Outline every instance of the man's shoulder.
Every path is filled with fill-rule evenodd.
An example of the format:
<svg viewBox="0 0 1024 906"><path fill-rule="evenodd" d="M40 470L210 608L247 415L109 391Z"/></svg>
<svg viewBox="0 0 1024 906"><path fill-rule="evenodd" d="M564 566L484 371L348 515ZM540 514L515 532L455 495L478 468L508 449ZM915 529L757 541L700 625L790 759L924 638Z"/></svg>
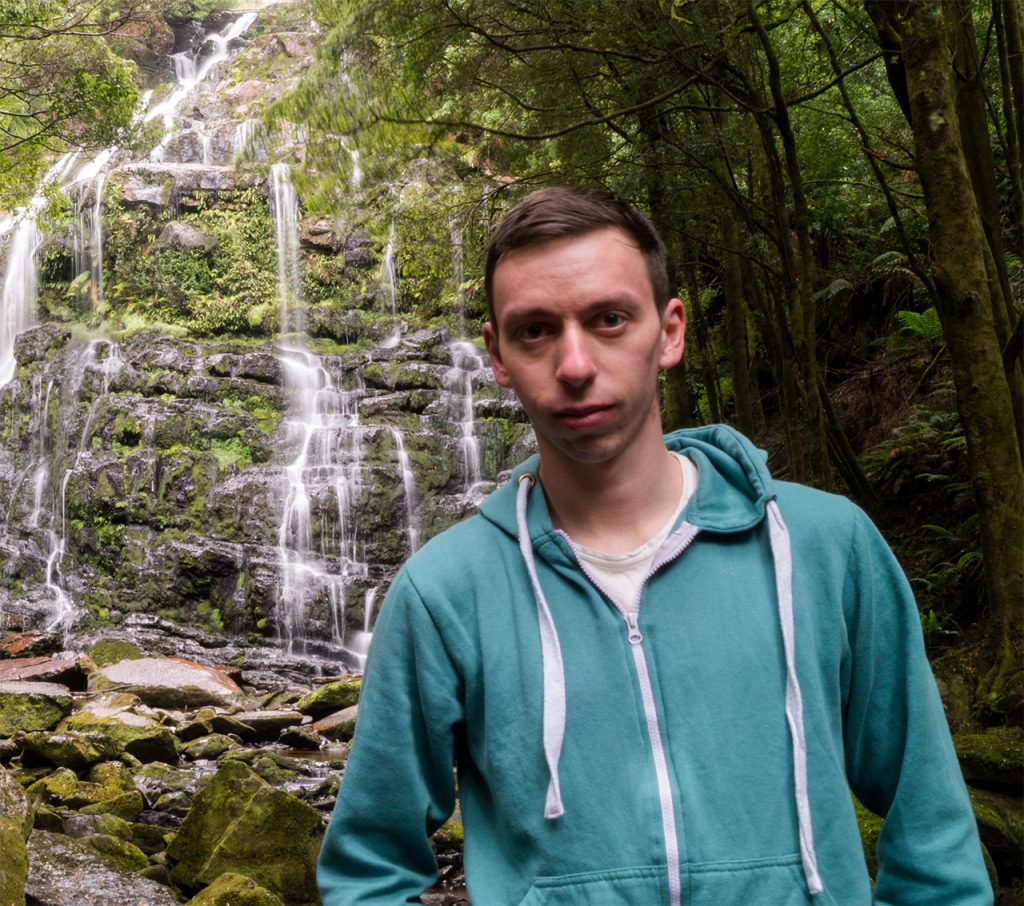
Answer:
<svg viewBox="0 0 1024 906"><path fill-rule="evenodd" d="M817 534L834 532L837 542L847 535L857 523L868 518L857 504L843 496L806 485L788 481L774 480L773 485L780 512L790 530L810 530Z"/></svg>
<svg viewBox="0 0 1024 906"><path fill-rule="evenodd" d="M478 569L481 564L495 563L507 534L479 513L475 513L437 534L405 562L404 571L416 581L433 580L454 574L460 574Z"/></svg>

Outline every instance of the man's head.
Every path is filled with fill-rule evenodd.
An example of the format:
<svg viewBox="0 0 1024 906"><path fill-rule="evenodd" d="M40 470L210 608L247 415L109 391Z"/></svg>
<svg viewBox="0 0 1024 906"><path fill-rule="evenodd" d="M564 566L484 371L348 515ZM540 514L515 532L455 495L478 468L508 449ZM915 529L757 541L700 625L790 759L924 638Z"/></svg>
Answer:
<svg viewBox="0 0 1024 906"><path fill-rule="evenodd" d="M502 220L492 236L487 250L485 270L485 287L490 323L497 327L494 307L493 284L494 271L504 255L511 251L557 239L576 237L608 227L616 227L626 232L635 243L643 256L659 315L671 297L665 247L653 225L643 214L631 207L611 191L597 189L560 186L537 190L518 203Z"/></svg>

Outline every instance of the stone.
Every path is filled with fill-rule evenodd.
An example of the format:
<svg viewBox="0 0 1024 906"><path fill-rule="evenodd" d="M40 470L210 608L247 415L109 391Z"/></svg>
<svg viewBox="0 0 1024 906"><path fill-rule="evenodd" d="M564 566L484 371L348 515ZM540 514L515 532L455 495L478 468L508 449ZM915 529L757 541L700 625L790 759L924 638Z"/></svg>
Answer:
<svg viewBox="0 0 1024 906"><path fill-rule="evenodd" d="M26 843L32 824L32 815L29 799L12 775L5 768L0 768L0 902L5 906L24 906L25 900L24 890L29 868L29 858Z"/></svg>
<svg viewBox="0 0 1024 906"><path fill-rule="evenodd" d="M60 684L74 691L84 691L86 687L86 672L80 659L72 656L62 655L51 657L40 657L16 658L0 661L0 683L23 681L44 682Z"/></svg>
<svg viewBox="0 0 1024 906"><path fill-rule="evenodd" d="M0 658L32 657L52 654L61 647L62 639L58 633L36 630L31 630L12 634L0 639Z"/></svg>
<svg viewBox="0 0 1024 906"><path fill-rule="evenodd" d="M998 784L1020 791L1024 784L1024 727L1016 726L989 728L982 733L958 734L953 739L965 779L969 782L979 781Z"/></svg>
<svg viewBox="0 0 1024 906"><path fill-rule="evenodd" d="M194 798L192 808L166 852L172 882L187 892L211 884L225 872L232 871L246 876L277 894L290 903L305 903L316 899L316 861L324 828L323 820L316 811L295 797L271 787L247 766L237 761L226 761L207 785Z"/></svg>
<svg viewBox="0 0 1024 906"><path fill-rule="evenodd" d="M284 901L274 893L259 885L249 877L233 872L226 872L188 902L185 906L284 906Z"/></svg>
<svg viewBox="0 0 1024 906"><path fill-rule="evenodd" d="M216 237L206 233L191 224L176 221L172 221L166 225L154 244L154 250L170 250L183 252L208 251L214 248L218 242Z"/></svg>
<svg viewBox="0 0 1024 906"><path fill-rule="evenodd" d="M76 773L68 768L61 767L29 786L26 791L29 796L33 797L40 796L45 803L59 804L73 796L80 782Z"/></svg>
<svg viewBox="0 0 1024 906"><path fill-rule="evenodd" d="M215 733L200 738L188 743L182 748L181 753L184 757L190 760L215 760L219 758L225 753L238 747L239 743L227 736Z"/></svg>
<svg viewBox="0 0 1024 906"><path fill-rule="evenodd" d="M120 639L101 639L95 643L89 652L92 659L96 665L102 667L128 659L139 659L144 656L141 650L133 643Z"/></svg>
<svg viewBox="0 0 1024 906"><path fill-rule="evenodd" d="M358 705L354 705L319 720L313 723L312 728L323 737L333 740L346 742L351 740L354 735L358 713Z"/></svg>
<svg viewBox="0 0 1024 906"><path fill-rule="evenodd" d="M79 838L95 834L101 834L117 837L123 840L131 842L133 838L132 825L128 822L114 815L102 814L83 814L79 813L69 816L63 823L64 832L69 836Z"/></svg>
<svg viewBox="0 0 1024 906"><path fill-rule="evenodd" d="M11 737L20 731L43 731L52 729L71 711L73 701L69 688L54 683L34 682L0 682L0 737Z"/></svg>
<svg viewBox="0 0 1024 906"><path fill-rule="evenodd" d="M103 760L117 757L117 746L103 734L76 732L55 733L37 732L26 734L20 738L23 748L22 763L43 762L77 771Z"/></svg>
<svg viewBox="0 0 1024 906"><path fill-rule="evenodd" d="M282 731L278 739L281 744L294 749L315 751L321 747L324 741L322 737L310 727L291 727Z"/></svg>
<svg viewBox="0 0 1024 906"><path fill-rule="evenodd" d="M267 710L239 712L231 716L236 720L241 722L251 730L253 734L252 739L262 741L270 741L276 738L284 729L302 724L303 714L297 710L283 709L267 709Z"/></svg>
<svg viewBox="0 0 1024 906"><path fill-rule="evenodd" d="M304 246L332 253L336 253L344 248L347 232L346 225L332 218L307 218L300 223L299 231L300 241Z"/></svg>
<svg viewBox="0 0 1024 906"><path fill-rule="evenodd" d="M120 179L122 204L131 205L145 205L164 209L169 203L174 181L163 174L155 174L142 168L134 168L130 170L125 168Z"/></svg>
<svg viewBox="0 0 1024 906"><path fill-rule="evenodd" d="M52 906L110 906L114 904L145 904L149 906L176 906L177 901L168 887L138 876L135 872L118 865L109 854L104 854L80 840L46 831L34 830L29 839L30 868L24 890L32 902Z"/></svg>
<svg viewBox="0 0 1024 906"><path fill-rule="evenodd" d="M225 670L197 663L181 658L141 658L116 663L101 669L100 674L105 680L136 695L146 704L167 708L193 708L208 704L224 706L233 703L241 694L241 688L226 675Z"/></svg>
<svg viewBox="0 0 1024 906"><path fill-rule="evenodd" d="M177 741L171 731L137 708L133 696L98 697L86 703L81 710L71 715L63 721L60 729L98 734L109 742L118 754L127 753L143 762L160 761L175 765L178 759Z"/></svg>
<svg viewBox="0 0 1024 906"><path fill-rule="evenodd" d="M296 709L304 714L319 718L351 706L357 703L361 687L361 679L345 679L345 680L327 683L303 696L296 704Z"/></svg>
<svg viewBox="0 0 1024 906"><path fill-rule="evenodd" d="M88 815L96 815L103 814L115 816L127 822L137 821L143 811L145 804L141 793L137 790L119 794L82 807L79 812Z"/></svg>

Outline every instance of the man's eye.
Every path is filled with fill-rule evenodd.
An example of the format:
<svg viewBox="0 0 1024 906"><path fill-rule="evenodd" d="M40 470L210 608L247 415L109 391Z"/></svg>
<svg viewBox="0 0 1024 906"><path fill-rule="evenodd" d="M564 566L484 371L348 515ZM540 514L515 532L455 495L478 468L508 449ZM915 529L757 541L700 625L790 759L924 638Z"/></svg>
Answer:
<svg viewBox="0 0 1024 906"><path fill-rule="evenodd" d="M618 327L625 323L625 319L623 315L617 312L606 312L601 315L599 322L601 327L606 328L613 328Z"/></svg>
<svg viewBox="0 0 1024 906"><path fill-rule="evenodd" d="M520 339L527 340L534 340L538 339L544 335L545 331L544 325L538 324L529 324L521 327L516 331Z"/></svg>

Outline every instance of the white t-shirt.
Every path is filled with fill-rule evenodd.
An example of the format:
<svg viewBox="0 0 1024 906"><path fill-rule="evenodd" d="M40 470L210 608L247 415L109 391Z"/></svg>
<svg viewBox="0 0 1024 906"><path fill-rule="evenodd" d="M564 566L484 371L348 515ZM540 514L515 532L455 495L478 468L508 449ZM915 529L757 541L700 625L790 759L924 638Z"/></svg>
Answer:
<svg viewBox="0 0 1024 906"><path fill-rule="evenodd" d="M657 534L635 550L624 554L609 554L576 544L573 547L579 559L623 612L635 611L638 604L638 591L647 577L656 552L669 534L696 488L698 480L698 470L690 458L675 452L682 474L682 488L679 500L672 514Z"/></svg>

